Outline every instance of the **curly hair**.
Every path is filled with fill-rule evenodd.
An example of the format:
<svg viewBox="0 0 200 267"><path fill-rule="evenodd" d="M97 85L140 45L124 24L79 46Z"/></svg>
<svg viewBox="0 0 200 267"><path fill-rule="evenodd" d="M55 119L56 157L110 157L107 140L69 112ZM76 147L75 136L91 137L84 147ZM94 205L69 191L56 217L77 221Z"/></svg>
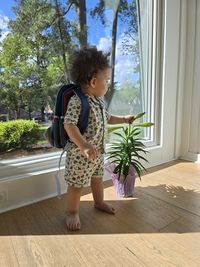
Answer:
<svg viewBox="0 0 200 267"><path fill-rule="evenodd" d="M81 49L75 52L72 58L72 61L70 77L72 81L76 84L81 85L88 84L94 75L98 73L100 71L110 67L109 61L109 57L110 53L105 54L101 51L98 51L96 47L92 46L88 47L84 47Z"/></svg>

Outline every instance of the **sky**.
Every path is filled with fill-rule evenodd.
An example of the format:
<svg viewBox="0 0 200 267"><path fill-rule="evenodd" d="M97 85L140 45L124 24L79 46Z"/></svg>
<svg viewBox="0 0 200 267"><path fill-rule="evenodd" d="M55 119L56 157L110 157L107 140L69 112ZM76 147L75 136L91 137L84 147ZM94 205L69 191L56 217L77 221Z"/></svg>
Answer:
<svg viewBox="0 0 200 267"><path fill-rule="evenodd" d="M6 36L7 30L7 24L9 20L10 19L14 18L14 15L12 11L12 6L14 5L14 1L12 0L0 0L0 29L2 29L2 37L0 37L0 41L1 40Z"/></svg>
<svg viewBox="0 0 200 267"><path fill-rule="evenodd" d="M14 6L14 1L12 0L0 0L0 10L1 14L3 13L4 15L10 18L12 18L14 16L12 10L12 6Z"/></svg>

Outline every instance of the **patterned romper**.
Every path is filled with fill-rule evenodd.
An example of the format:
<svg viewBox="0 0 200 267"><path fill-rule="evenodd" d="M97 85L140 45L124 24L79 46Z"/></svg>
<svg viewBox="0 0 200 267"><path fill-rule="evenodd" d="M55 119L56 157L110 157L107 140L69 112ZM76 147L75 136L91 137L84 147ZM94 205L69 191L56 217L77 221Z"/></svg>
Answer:
<svg viewBox="0 0 200 267"><path fill-rule="evenodd" d="M66 149L67 153L66 157L65 172L65 179L67 184L71 186L80 187L85 187L90 185L91 177L95 176L102 177L103 175L103 164L104 158L105 136L106 126L109 116L107 112L102 98L98 97L89 96L87 95L90 107L88 122L88 126L83 136L88 142L96 147L98 154L96 158L92 160L88 160L85 156L81 154L80 149L72 142L67 142ZM81 103L78 97L75 95L70 98L65 116L64 123L71 123L77 125L80 113L81 107Z"/></svg>

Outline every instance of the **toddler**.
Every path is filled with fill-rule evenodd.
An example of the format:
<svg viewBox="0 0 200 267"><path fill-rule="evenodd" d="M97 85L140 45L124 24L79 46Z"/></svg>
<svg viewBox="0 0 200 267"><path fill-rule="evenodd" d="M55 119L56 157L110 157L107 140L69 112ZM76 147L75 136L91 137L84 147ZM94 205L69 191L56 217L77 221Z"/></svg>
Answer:
<svg viewBox="0 0 200 267"><path fill-rule="evenodd" d="M90 109L88 121L88 126L83 136L76 125L78 121L81 108L81 103L79 99L76 95L72 96L69 102L65 116L64 123L64 127L70 139L66 146L67 153L65 171L65 179L68 185L67 194L67 209L66 222L68 230L78 230L81 228L81 224L79 216L79 210L80 198L83 187L91 185L95 208L114 215L115 209L104 202L103 191L103 174L104 154L105 140L106 124L132 123L134 119L134 115L118 116L109 115L105 108L103 97L107 93L110 77L110 68L108 54L104 54L102 51L98 51L95 47L85 47L74 54L74 58L71 69L71 78L74 83L79 85L81 89L88 98Z"/></svg>

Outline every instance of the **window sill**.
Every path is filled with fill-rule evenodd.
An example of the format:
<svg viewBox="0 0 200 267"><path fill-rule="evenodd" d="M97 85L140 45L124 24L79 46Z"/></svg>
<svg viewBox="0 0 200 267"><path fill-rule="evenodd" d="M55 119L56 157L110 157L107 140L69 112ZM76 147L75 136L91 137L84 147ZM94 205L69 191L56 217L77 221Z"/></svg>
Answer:
<svg viewBox="0 0 200 267"><path fill-rule="evenodd" d="M2 181L11 180L15 180L24 178L28 176L38 175L46 173L54 172L58 170L58 165L61 152L56 152L52 153L46 153L41 155L29 156L17 159L8 160L4 160L0 162L0 182ZM61 166L60 170L64 168L64 157L65 159L64 155L61 162Z"/></svg>

